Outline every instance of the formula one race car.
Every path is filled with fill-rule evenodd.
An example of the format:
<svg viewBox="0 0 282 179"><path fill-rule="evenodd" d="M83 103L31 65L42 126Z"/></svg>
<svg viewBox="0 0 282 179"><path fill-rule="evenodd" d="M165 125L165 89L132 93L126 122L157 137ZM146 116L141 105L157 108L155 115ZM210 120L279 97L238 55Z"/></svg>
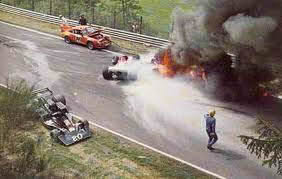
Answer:
<svg viewBox="0 0 282 179"><path fill-rule="evenodd" d="M103 34L103 29L96 30L92 27L88 26L76 26L74 27L63 24L60 26L61 30L61 37L63 37L65 42L69 44L72 43L76 43L81 44L87 46L90 50L97 49L102 49L106 48L110 46L112 42L110 36Z"/></svg>
<svg viewBox="0 0 282 179"><path fill-rule="evenodd" d="M64 96L60 95L53 95L53 93L50 89L46 88L33 91L36 96L35 101L39 108L36 112L40 115L40 120L46 128L50 129L50 136L57 142L62 143L65 145L70 145L87 138L91 137L91 132L89 128L89 124L87 120L83 120L75 119L68 111L66 107L66 100Z"/></svg>
<svg viewBox="0 0 282 179"><path fill-rule="evenodd" d="M127 56L114 56L112 60L112 65L114 66L110 66L104 69L102 74L103 74L104 79L109 80L136 80L137 76L136 77L136 73L132 73L126 66L127 64L131 63L140 59L140 55L136 55L131 58L130 58Z"/></svg>

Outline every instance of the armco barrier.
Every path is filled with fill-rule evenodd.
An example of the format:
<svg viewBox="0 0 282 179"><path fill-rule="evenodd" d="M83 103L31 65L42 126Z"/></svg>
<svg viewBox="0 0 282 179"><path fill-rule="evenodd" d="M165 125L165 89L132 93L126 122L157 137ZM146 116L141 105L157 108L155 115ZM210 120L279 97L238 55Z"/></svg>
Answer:
<svg viewBox="0 0 282 179"><path fill-rule="evenodd" d="M97 25L91 24L91 26L97 29L101 29L101 28L105 29L105 34L109 35L115 38L128 41L135 43L143 44L158 48L164 48L170 44L170 41L166 40L167 39L162 39L150 36L143 35L121 30L111 28ZM31 18L41 21L58 25L58 24L62 23L62 20L58 18L60 17L45 14L28 10L20 8L18 8L8 5L1 3L0 4L0 11L2 11L14 14ZM68 24L74 26L78 25L78 22L74 20L68 20Z"/></svg>

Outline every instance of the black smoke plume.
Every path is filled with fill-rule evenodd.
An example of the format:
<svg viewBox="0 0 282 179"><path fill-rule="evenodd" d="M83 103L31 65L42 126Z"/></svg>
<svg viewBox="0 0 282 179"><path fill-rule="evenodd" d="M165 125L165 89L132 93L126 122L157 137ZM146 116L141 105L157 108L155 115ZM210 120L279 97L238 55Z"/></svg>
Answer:
<svg viewBox="0 0 282 179"><path fill-rule="evenodd" d="M260 84L271 81L276 77L272 72L276 71L280 72L282 52L282 1L275 0L198 0L187 0L187 4L191 5L191 11L185 12L176 8L173 14L173 31L171 34L171 38L175 43L171 48L177 62L183 64L200 64L204 65L210 78L217 87L213 88L212 92L222 93L222 91L228 91L227 98L233 98L232 96L239 96L245 99L258 93ZM197 60L189 58L189 53L197 50L201 55ZM229 68L232 66L232 60L230 56L226 55L228 53L235 54L237 60L233 61L233 68Z"/></svg>

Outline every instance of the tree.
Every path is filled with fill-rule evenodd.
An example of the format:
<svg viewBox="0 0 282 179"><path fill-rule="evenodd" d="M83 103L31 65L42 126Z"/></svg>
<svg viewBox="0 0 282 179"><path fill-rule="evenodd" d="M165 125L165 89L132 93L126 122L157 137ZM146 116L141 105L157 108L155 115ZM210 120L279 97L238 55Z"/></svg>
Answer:
<svg viewBox="0 0 282 179"><path fill-rule="evenodd" d="M90 3L89 1L91 9L92 23L95 23L95 9L96 5L98 2L98 0L90 0Z"/></svg>
<svg viewBox="0 0 282 179"><path fill-rule="evenodd" d="M115 3L119 8L119 12L123 13L122 14L123 29L127 30L131 28L128 25L132 23L132 21L137 21L139 14L142 8L141 7L139 4L139 0L109 0Z"/></svg>
<svg viewBox="0 0 282 179"><path fill-rule="evenodd" d="M114 0L106 0L102 1L96 5L98 8L98 9L102 10L104 16L109 17L110 17L110 21L112 19L114 20L110 22L114 28L117 26L117 20L119 13L120 15L121 9L121 5L118 1Z"/></svg>
<svg viewBox="0 0 282 179"><path fill-rule="evenodd" d="M241 135L239 136L242 142L246 145L247 145L247 149L252 153L250 154L255 154L259 159L263 158L263 165L267 165L271 168L272 166L277 167L277 173L282 176L282 131L276 128L271 124L260 117L258 117L258 124L259 128L257 132L259 133L259 137Z"/></svg>

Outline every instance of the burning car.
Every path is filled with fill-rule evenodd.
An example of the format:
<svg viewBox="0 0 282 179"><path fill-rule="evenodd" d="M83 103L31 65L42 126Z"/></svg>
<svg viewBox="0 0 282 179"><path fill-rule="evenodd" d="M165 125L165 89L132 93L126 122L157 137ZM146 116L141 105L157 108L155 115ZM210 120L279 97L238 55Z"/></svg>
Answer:
<svg viewBox="0 0 282 179"><path fill-rule="evenodd" d="M190 67L182 65L177 64L172 61L171 60L168 52L163 53L165 54L158 53L152 58L150 62L146 63L151 65L153 71L165 77L167 77L171 78L178 75L187 75L185 76L191 80L199 77L204 79L202 80L206 80L205 75L205 73L198 69L203 69L196 66L194 66ZM138 56L130 59L126 56L115 56L112 61L112 65L114 65L108 67L103 70L103 75L104 79L109 80L137 80L136 71L131 71L126 67L130 65L131 65L141 58Z"/></svg>
<svg viewBox="0 0 282 179"><path fill-rule="evenodd" d="M101 29L97 30L92 27L88 26L76 26L74 27L63 24L60 26L61 30L61 37L63 37L65 42L69 44L71 43L75 43L80 44L87 46L89 50L98 49L102 49L107 48L111 45L112 41L110 36L104 34L103 31L105 30Z"/></svg>
<svg viewBox="0 0 282 179"><path fill-rule="evenodd" d="M222 53L216 59L199 62L201 56L198 52L191 51L184 57L191 60L188 61L194 63L180 63L177 56L173 56L170 48L157 52L151 61L152 70L158 74L166 78L171 78L178 77L183 78L185 82L190 84L208 96L228 101L245 100L250 100L267 95L269 94L262 88L254 84L250 84L247 86L241 85L241 81L240 60L234 54ZM112 64L114 65L104 69L103 74L104 79L109 80L137 80L137 75L136 75L138 68L135 68L136 71L131 71L126 67L131 63L133 63L132 60L120 60ZM256 75L265 75L261 71Z"/></svg>
<svg viewBox="0 0 282 179"><path fill-rule="evenodd" d="M49 135L57 142L62 143L65 145L70 145L85 139L91 137L91 132L89 128L89 124L87 120L81 120L77 119L68 112L66 105L66 100L64 96L60 95L54 95L52 91L47 88L36 90L32 92L36 95L36 103L39 107L36 112L40 115L40 120L45 127L51 130Z"/></svg>

